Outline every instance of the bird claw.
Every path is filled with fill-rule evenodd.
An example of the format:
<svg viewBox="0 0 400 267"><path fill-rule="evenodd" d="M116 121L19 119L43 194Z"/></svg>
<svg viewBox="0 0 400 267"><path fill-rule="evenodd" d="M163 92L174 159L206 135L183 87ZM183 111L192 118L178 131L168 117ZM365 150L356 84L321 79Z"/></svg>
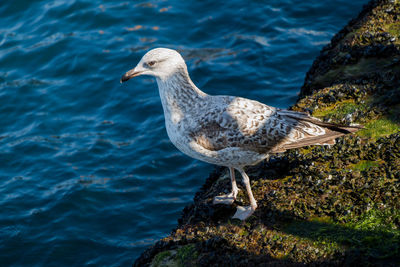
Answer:
<svg viewBox="0 0 400 267"><path fill-rule="evenodd" d="M234 219L238 219L243 221L245 220L253 214L255 210L251 206L247 206L243 207L244 206L238 206L236 212L232 218Z"/></svg>

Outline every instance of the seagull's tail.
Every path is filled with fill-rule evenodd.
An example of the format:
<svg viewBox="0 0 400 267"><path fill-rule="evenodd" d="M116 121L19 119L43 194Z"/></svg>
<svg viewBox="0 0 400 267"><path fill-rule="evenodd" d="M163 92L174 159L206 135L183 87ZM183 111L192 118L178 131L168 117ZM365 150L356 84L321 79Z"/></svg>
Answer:
<svg viewBox="0 0 400 267"><path fill-rule="evenodd" d="M285 116L289 118L293 119L299 122L304 122L313 124L322 127L326 129L325 134L312 136L307 137L293 142L285 143L280 146L275 147L271 152L277 153L286 151L288 149L298 148L310 145L331 145L335 144L335 140L336 138L344 135L353 133L365 127L361 125L353 125L349 126L330 123L324 122L316 118L310 116L306 113L297 112L286 110L279 110L279 115Z"/></svg>
<svg viewBox="0 0 400 267"><path fill-rule="evenodd" d="M363 125L357 125L359 124L351 125L344 125L325 122L324 122L317 118L313 117L312 117L306 113L302 112L298 112L287 110L280 110L279 113L280 114L297 120L310 122L316 125L327 128L330 130L343 133L344 134L354 133L361 129L365 128L364 127Z"/></svg>

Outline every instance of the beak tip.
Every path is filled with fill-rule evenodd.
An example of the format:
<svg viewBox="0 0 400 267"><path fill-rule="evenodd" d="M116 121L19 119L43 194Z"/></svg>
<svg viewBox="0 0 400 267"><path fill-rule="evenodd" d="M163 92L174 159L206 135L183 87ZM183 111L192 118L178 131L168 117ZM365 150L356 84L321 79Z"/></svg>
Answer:
<svg viewBox="0 0 400 267"><path fill-rule="evenodd" d="M132 77L129 77L129 76L125 74L125 75L122 76L120 80L121 85L122 83L127 81Z"/></svg>
<svg viewBox="0 0 400 267"><path fill-rule="evenodd" d="M141 71L136 71L136 69L133 69L127 72L121 77L120 82L121 83L125 82L129 80L134 77L141 75Z"/></svg>

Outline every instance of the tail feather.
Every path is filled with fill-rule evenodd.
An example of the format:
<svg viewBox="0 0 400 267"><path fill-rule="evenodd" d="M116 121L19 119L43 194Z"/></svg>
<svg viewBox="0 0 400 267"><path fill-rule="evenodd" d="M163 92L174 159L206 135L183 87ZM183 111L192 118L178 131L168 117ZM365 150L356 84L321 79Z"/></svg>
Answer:
<svg viewBox="0 0 400 267"><path fill-rule="evenodd" d="M345 134L353 133L358 131L359 130L364 128L364 126L360 125L349 125L351 126L338 124L324 122L317 119L313 117L307 117L305 118L300 118L299 120L310 122L316 125L327 128L333 131L341 132Z"/></svg>
<svg viewBox="0 0 400 267"><path fill-rule="evenodd" d="M302 121L310 123L317 125L326 129L326 133L322 135L310 137L298 140L299 141L289 143L285 143L281 145L274 148L271 152L274 153L278 153L286 151L288 149L298 148L310 145L331 145L335 144L335 139L341 136L348 134L354 133L363 128L365 128L361 125L352 125L350 126L346 125L342 125L324 122L316 118L309 116L307 113L297 112L286 110L279 110L279 114L294 119L298 121Z"/></svg>
<svg viewBox="0 0 400 267"><path fill-rule="evenodd" d="M279 110L279 114L292 118L297 120L310 122L316 125L327 128L333 131L341 132L345 134L357 132L359 130L364 128L364 126L362 125L344 125L325 122L322 121L314 117L309 116L307 113L302 112L298 112L287 110Z"/></svg>

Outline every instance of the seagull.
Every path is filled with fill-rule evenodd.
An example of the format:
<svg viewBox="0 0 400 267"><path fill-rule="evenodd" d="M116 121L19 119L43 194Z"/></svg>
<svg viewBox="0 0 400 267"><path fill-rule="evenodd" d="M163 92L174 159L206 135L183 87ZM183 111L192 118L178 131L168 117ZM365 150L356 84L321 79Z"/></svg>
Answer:
<svg viewBox="0 0 400 267"><path fill-rule="evenodd" d="M165 124L168 135L172 143L183 153L193 158L209 163L229 168L232 189L229 194L217 196L213 199L213 204L232 204L236 199L239 190L235 178L235 170L239 171L246 189L250 204L249 206L238 206L233 218L244 220L253 214L257 207L257 203L252 193L249 178L244 169L247 166L256 164L268 158L273 154L281 153L289 149L312 145L333 145L337 137L357 131L362 126L343 126L323 122L305 113L272 107L256 101L240 97L220 95L209 95L199 89L191 80L184 59L177 51L165 48L156 48L147 52L135 67L124 74L121 79L121 83L140 75L149 75L156 78L165 118Z"/></svg>

